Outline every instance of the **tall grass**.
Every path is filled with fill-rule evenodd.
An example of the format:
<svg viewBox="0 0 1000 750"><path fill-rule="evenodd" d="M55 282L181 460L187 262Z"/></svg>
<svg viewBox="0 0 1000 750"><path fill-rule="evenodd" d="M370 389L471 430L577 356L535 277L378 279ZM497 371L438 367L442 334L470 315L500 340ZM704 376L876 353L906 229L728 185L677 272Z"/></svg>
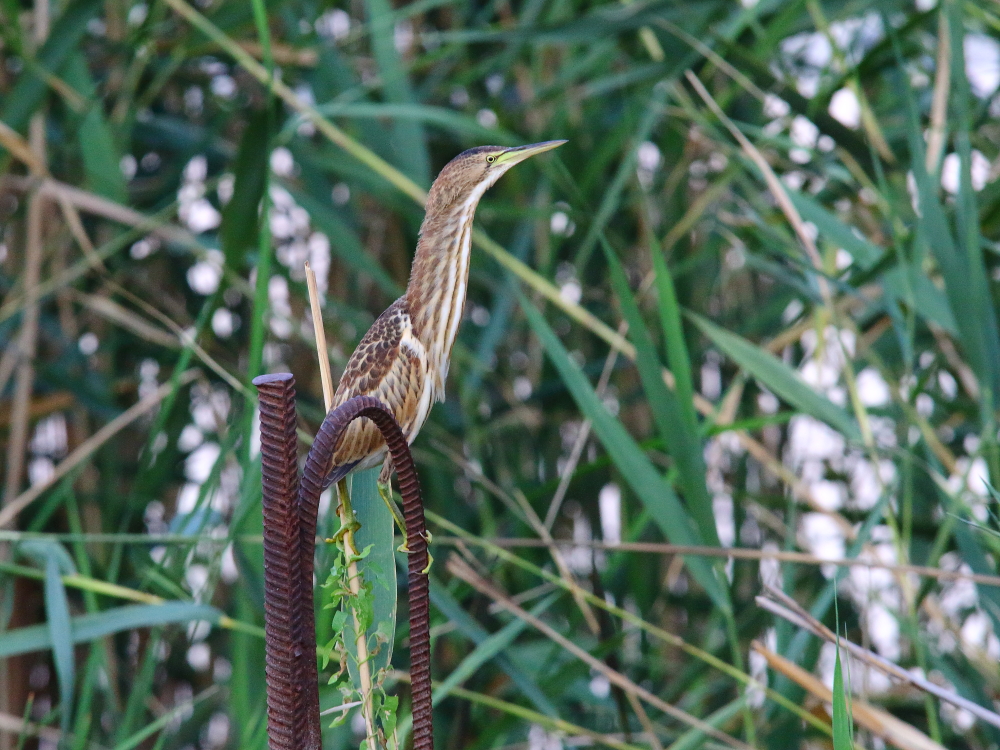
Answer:
<svg viewBox="0 0 1000 750"><path fill-rule="evenodd" d="M998 541L1000 342L996 308L1000 230L1000 13L983 3L735 2L527 3L235 1L0 3L0 440L3 444L0 743L81 748L264 747L260 474L251 376L287 368L297 376L303 443L322 418L323 404L303 273L306 259L318 272L335 375L369 324L404 288L427 187L446 160L471 145L569 139L567 146L506 175L481 204L465 321L455 350L447 394L414 445L432 521L436 723L441 747L551 747L592 742L609 747L993 747L1000 731L946 699L953 694L991 710L1000 695ZM944 699L887 676L755 602L763 583L778 587L838 634L945 687ZM380 649L388 691L401 695L397 737L408 731L404 592L375 585L379 618L397 629ZM386 516L372 522L376 578L393 559ZM325 738L329 748L359 745L352 713ZM332 640L330 612L319 611L319 644ZM324 709L340 704L340 691L324 689ZM707 554L721 546L745 550L729 559Z"/></svg>

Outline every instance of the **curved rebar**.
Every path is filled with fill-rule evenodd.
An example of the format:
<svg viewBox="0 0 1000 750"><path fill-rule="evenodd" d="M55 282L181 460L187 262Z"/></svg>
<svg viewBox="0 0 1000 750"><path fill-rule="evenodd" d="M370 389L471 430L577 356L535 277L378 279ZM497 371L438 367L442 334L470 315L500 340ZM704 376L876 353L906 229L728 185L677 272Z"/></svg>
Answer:
<svg viewBox="0 0 1000 750"><path fill-rule="evenodd" d="M391 411L378 399L368 396L355 396L328 413L315 438L306 460L299 489L299 510L303 579L308 581L309 611L312 611L312 569L319 496L334 451L344 431L353 420L362 417L371 419L383 435L398 476L407 535L412 709L414 750L433 750L429 620L429 586L426 571L428 560L426 530L419 482L407 441ZM315 647L314 622L310 642Z"/></svg>
<svg viewBox="0 0 1000 750"><path fill-rule="evenodd" d="M349 423L360 417L371 419L382 433L398 474L409 551L408 562L411 680L414 750L433 750L430 657L428 559L426 531L419 482L406 439L389 408L371 396L355 396L326 415L307 457L302 479L298 482L295 426L294 377L289 374L260 376L253 381L260 393L262 465L263 469L266 662L269 746L273 750L321 750L313 582L315 543L319 498L333 451Z"/></svg>
<svg viewBox="0 0 1000 750"><path fill-rule="evenodd" d="M303 587L301 538L298 505L299 492L294 377L286 373L257 377L253 382L259 392L263 502L263 529L266 678L269 747L273 750L320 750L318 689L311 573L307 589ZM308 632L313 634L313 645L307 649L302 647Z"/></svg>

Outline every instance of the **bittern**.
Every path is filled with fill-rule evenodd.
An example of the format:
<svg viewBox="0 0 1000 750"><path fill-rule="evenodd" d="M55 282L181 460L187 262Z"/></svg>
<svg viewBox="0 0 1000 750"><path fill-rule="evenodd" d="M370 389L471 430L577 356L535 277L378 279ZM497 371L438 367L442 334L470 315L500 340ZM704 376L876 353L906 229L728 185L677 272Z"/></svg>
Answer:
<svg viewBox="0 0 1000 750"><path fill-rule="evenodd" d="M450 161L441 171L430 189L406 292L380 315L351 355L336 391L332 409L356 395L374 396L390 408L408 441L412 444L435 401L444 401L446 377L466 298L474 214L482 196L511 167L531 157L566 143L560 140L517 147L484 146L467 150ZM391 468L382 435L368 419L353 421L335 450L327 487L354 471L384 465L378 482L384 498Z"/></svg>

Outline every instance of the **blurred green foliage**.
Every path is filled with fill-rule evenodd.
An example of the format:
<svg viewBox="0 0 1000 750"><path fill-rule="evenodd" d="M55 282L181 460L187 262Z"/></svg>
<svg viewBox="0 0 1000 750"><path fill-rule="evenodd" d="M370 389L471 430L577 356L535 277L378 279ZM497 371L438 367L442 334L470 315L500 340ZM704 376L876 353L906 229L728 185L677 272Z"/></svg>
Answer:
<svg viewBox="0 0 1000 750"><path fill-rule="evenodd" d="M565 0L484 3L278 0L245 1L3 0L0 12L0 433L5 452L0 587L0 708L0 747L16 747L22 715L40 746L183 748L265 748L259 465L250 377L261 368L296 373L302 430L314 430L324 412L302 268L307 259L320 275L331 360L340 369L367 326L404 288L422 214L419 198L443 163L466 147L567 138L569 144L506 175L481 203L466 311L447 390L414 446L428 507L472 536L457 553L550 627L689 718L643 703L446 566L457 533L437 524L432 572L438 746L551 748L586 741L613 747L849 747L853 689L947 748L995 748L1000 732L947 704L838 659L831 647L755 605L763 581L779 586L836 631L988 708L1000 697L1000 591L990 586L855 566L835 577L827 565L618 550L619 541L734 546L994 574L1000 547L992 486L1000 481L998 440L1000 227L1000 13L986 3L823 0L573 2ZM837 685L833 709L763 663L762 647ZM550 530L561 546L501 553L488 544L503 537L544 538ZM392 665L407 668L406 617L399 613ZM358 746L351 720L326 736L327 748ZM410 726L405 681L389 681L400 700L398 737ZM855 743L913 742L871 733L853 721ZM320 613L319 642L331 640L329 615Z"/></svg>

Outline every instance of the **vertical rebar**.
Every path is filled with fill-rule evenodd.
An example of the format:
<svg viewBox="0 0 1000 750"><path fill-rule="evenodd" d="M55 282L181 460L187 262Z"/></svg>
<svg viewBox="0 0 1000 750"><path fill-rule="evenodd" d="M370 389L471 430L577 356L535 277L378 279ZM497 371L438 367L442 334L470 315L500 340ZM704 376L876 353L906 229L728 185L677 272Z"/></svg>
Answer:
<svg viewBox="0 0 1000 750"><path fill-rule="evenodd" d="M260 396L264 529L266 663L269 743L271 750L321 750L313 584L315 541L319 499L332 454L348 425L358 417L371 418L384 437L398 476L407 535L412 706L414 750L433 750L430 662L428 561L427 538L419 482L406 439L389 408L371 396L356 396L328 413L307 456L301 484L298 480L295 424L294 377L286 373L254 378Z"/></svg>
<svg viewBox="0 0 1000 750"><path fill-rule="evenodd" d="M301 574L304 552L301 547L294 377L288 373L261 376L252 380L259 393L262 464L266 675L269 747L273 750L320 750L317 666L311 572L313 542L308 553L310 577L306 588ZM305 644L310 633L313 641Z"/></svg>

